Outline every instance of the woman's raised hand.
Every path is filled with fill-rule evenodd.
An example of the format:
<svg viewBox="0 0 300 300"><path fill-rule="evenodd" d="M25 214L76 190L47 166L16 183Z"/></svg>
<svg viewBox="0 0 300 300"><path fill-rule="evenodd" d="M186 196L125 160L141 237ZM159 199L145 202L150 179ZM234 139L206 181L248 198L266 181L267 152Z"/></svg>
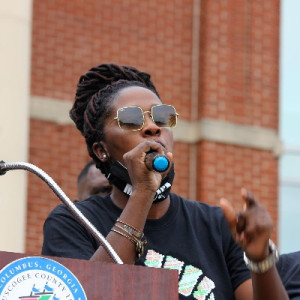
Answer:
<svg viewBox="0 0 300 300"><path fill-rule="evenodd" d="M244 250L248 258L257 262L261 261L269 255L269 241L273 227L273 223L271 218L265 207L255 199L253 195L249 193L246 189L242 188L241 193L242 199L244 202L243 210L239 212L236 212L231 203L227 199L223 198L220 200L220 204L233 236L238 244L239 243Z"/></svg>
<svg viewBox="0 0 300 300"><path fill-rule="evenodd" d="M159 187L161 183L162 178L168 173L172 164L173 159L173 155L169 152L165 153L165 150L162 145L156 142L152 141L144 141L130 151L124 154L123 158L130 177L133 189L134 190L138 189L144 192L149 191L156 192ZM149 151L155 151L160 154L164 154L168 159L170 163L169 167L166 171L162 173L151 170L148 169L145 163L145 159L146 155Z"/></svg>

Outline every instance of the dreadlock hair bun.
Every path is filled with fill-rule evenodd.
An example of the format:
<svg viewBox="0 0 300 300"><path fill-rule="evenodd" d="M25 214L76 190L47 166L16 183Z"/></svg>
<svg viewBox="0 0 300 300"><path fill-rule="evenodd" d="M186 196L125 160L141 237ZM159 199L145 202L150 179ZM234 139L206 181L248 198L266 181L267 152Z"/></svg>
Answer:
<svg viewBox="0 0 300 300"><path fill-rule="evenodd" d="M98 168L105 174L107 174L108 165L100 161L93 152L92 146L95 142L99 142L104 139L103 131L105 119L110 115L112 104L112 102L119 91L124 88L132 86L140 86L149 89L159 97L158 93L148 74L130 66L124 66L113 63L108 63L93 67L85 74L80 77L77 87L74 104L69 113L70 117L74 122L77 128L85 138L89 154L94 160Z"/></svg>

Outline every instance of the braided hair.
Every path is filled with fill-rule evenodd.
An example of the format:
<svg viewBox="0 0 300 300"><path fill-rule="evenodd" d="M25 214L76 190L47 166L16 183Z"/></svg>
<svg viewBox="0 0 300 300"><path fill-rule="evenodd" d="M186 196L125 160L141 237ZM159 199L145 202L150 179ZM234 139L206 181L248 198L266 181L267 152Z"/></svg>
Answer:
<svg viewBox="0 0 300 300"><path fill-rule="evenodd" d="M77 128L85 138L86 143L89 155L95 162L97 167L107 176L110 168L110 163L100 161L93 151L93 144L106 139L103 132L105 121L111 113L113 101L122 89L132 86L138 86L146 88L152 91L159 97L158 93L148 74L130 66L124 66L112 64L102 64L92 68L85 74L80 77L77 87L75 101L69 113Z"/></svg>

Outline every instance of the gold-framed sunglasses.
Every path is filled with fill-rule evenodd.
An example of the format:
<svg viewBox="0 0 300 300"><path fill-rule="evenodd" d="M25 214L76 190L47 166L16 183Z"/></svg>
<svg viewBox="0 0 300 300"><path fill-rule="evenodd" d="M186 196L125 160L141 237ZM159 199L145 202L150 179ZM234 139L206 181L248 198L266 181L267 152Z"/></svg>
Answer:
<svg viewBox="0 0 300 300"><path fill-rule="evenodd" d="M130 106L117 109L117 115L113 120L117 120L118 124L121 129L135 131L141 130L144 127L145 121L144 113L149 113L153 121L157 126L162 127L176 127L178 114L175 109L175 107L171 105L162 104L158 105L152 106L150 111L143 111L141 107L137 106Z"/></svg>

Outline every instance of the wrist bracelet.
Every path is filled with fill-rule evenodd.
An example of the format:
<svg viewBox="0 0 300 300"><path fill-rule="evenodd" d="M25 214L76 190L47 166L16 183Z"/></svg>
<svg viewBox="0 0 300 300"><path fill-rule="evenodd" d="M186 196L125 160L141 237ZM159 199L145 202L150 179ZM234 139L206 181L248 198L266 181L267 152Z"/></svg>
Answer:
<svg viewBox="0 0 300 300"><path fill-rule="evenodd" d="M122 232L115 229L111 229L111 231L112 231L119 234L124 237L125 237L129 240L134 244L136 244L136 240L132 237Z"/></svg>
<svg viewBox="0 0 300 300"><path fill-rule="evenodd" d="M139 239L135 237L132 235L128 235L120 231L115 229L111 229L111 231L115 232L131 241L135 246L136 254L136 261L140 259L140 258L143 254L147 244L147 240L145 238L143 239ZM119 226L116 227L120 228Z"/></svg>
<svg viewBox="0 0 300 300"><path fill-rule="evenodd" d="M117 226L117 223L116 226L130 234L139 239L142 239L144 236L143 232L140 231L134 227L122 221L118 218L116 222L122 224L122 226Z"/></svg>
<svg viewBox="0 0 300 300"><path fill-rule="evenodd" d="M251 272L259 274L264 273L267 271L277 263L279 259L279 255L278 250L275 244L270 240L269 241L269 249L270 253L268 257L267 257L263 260L259 262L255 262L251 260L247 257L245 251L244 254L244 260L247 266Z"/></svg>

